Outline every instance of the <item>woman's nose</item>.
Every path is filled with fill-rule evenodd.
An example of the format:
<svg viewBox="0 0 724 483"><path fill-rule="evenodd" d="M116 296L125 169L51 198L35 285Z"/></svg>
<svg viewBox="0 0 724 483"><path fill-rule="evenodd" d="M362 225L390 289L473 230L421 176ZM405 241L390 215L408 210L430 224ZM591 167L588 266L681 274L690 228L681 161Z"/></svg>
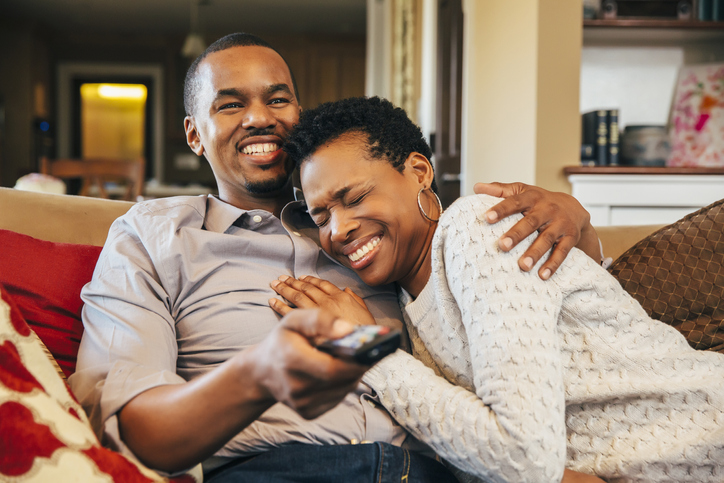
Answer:
<svg viewBox="0 0 724 483"><path fill-rule="evenodd" d="M333 214L330 220L331 240L334 242L343 243L347 241L352 233L359 227L359 223L342 214Z"/></svg>

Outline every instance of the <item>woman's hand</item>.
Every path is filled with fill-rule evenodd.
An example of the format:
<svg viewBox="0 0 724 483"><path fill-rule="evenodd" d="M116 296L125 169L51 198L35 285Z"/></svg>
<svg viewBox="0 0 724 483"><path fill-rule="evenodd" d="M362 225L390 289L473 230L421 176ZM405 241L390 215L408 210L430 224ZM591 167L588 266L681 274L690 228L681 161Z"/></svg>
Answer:
<svg viewBox="0 0 724 483"><path fill-rule="evenodd" d="M282 274L279 279L271 283L271 287L281 296L296 308L322 308L336 316L360 325L375 325L375 320L363 300L349 288L342 290L330 282L311 276L303 276L300 280ZM283 317L294 309L276 298L268 300L271 308Z"/></svg>
<svg viewBox="0 0 724 483"><path fill-rule="evenodd" d="M605 483L603 480L595 476L576 472L572 470L565 469L563 477L561 483Z"/></svg>

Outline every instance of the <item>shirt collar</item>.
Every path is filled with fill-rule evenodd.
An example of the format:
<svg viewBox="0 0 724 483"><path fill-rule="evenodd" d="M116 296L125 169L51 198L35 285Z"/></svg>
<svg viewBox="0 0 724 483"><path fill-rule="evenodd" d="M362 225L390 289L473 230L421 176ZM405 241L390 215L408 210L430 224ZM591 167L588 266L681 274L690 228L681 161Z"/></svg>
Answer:
<svg viewBox="0 0 724 483"><path fill-rule="evenodd" d="M218 233L225 233L241 216L245 214L247 210L243 210L220 200L213 195L209 195L207 199L207 209L204 224L206 230Z"/></svg>
<svg viewBox="0 0 724 483"><path fill-rule="evenodd" d="M207 199L207 209L204 224L206 230L224 234L233 225L239 226L243 223L243 219L249 216L248 212L257 210L245 210L234 206L219 199L213 195L209 195ZM318 242L318 229L307 212L306 205L301 196L301 190L299 193L295 193L297 200L289 203L284 207L280 216L282 222L291 229L300 232Z"/></svg>

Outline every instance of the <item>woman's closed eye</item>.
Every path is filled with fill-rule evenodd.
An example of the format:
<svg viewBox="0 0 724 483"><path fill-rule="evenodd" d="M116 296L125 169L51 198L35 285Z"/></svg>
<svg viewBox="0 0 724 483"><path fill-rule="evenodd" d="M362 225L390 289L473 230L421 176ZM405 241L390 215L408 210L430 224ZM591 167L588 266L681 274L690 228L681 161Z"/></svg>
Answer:
<svg viewBox="0 0 724 483"><path fill-rule="evenodd" d="M356 197L347 203L347 206L354 206L360 203L365 197L367 193L364 193L359 196Z"/></svg>
<svg viewBox="0 0 724 483"><path fill-rule="evenodd" d="M321 227L322 227L328 224L329 220L329 218L326 218L320 221L315 220L315 222L316 226Z"/></svg>

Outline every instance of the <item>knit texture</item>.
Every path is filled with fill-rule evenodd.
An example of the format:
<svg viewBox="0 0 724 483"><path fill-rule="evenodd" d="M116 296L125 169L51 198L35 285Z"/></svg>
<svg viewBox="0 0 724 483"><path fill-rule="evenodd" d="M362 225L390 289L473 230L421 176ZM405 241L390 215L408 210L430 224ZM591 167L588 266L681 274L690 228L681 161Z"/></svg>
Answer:
<svg viewBox="0 0 724 483"><path fill-rule="evenodd" d="M494 482L559 482L565 467L619 482L724 482L724 354L694 351L676 329L649 318L640 305L623 290L615 279L583 253L575 248L550 280L542 281L536 273L543 259L529 272L520 271L517 261L535 237L531 236L507 254L498 249L497 240L521 217L514 217L489 226L482 215L500 199L482 195L458 199L442 216L432 244L432 277L414 302L404 291L400 296L415 358L400 351L380 362L365 375L364 381L380 393L382 403L400 423L459 469Z"/></svg>

